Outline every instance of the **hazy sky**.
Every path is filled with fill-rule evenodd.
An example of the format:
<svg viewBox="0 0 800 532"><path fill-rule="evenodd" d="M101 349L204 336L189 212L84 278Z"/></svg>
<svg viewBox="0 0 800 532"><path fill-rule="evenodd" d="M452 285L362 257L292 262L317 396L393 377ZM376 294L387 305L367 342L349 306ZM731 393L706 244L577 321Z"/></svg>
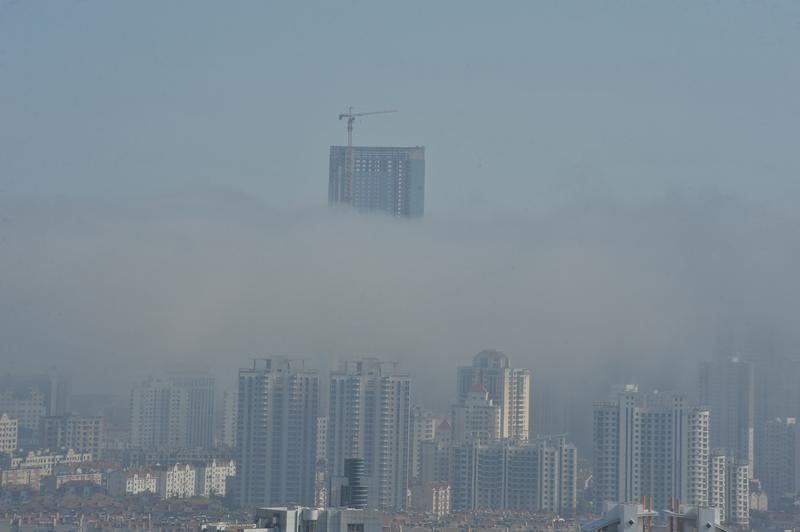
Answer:
<svg viewBox="0 0 800 532"><path fill-rule="evenodd" d="M356 126L356 143L427 146L429 213L464 216L546 208L580 193L639 199L675 189L719 189L785 208L787 195L798 195L796 145L800 124L800 4L789 2L394 2L340 2L60 1L3 2L0 11L0 195L145 195L221 186L274 205L294 208L326 202L327 146L344 141L345 126L335 117L350 104L361 110L396 108L400 113L366 118Z"/></svg>
<svg viewBox="0 0 800 532"><path fill-rule="evenodd" d="M800 119L800 2L618 2L160 2L107 1L0 2L0 328L2 369L71 365L83 386L100 374L119 391L139 374L169 366L206 366L230 378L246 357L268 353L309 358L321 366L346 357L369 354L400 360L413 369L422 400L441 405L452 399L455 367L486 346L508 351L516 365L533 368L535 385L557 375L586 392L572 400L585 410L608 383L636 380L691 389L697 360L711 356L722 333L738 345L795 356L800 326L800 224L797 219ZM399 113L365 118L356 124L356 143L426 146L427 218L410 223L326 211L328 146L345 141L345 128L336 115L351 105L358 110L397 108Z"/></svg>

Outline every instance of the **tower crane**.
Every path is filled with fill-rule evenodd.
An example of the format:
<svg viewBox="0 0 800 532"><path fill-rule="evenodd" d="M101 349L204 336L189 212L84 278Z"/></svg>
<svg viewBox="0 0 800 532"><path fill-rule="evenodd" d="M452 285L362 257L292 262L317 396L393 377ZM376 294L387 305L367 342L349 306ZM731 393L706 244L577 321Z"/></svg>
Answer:
<svg viewBox="0 0 800 532"><path fill-rule="evenodd" d="M339 120L347 119L347 133L348 147L352 147L352 142L353 124L356 118L357 117L369 115L392 113L397 112L397 110L383 110L357 113L353 113L353 107L351 106L346 113L342 113L338 115Z"/></svg>

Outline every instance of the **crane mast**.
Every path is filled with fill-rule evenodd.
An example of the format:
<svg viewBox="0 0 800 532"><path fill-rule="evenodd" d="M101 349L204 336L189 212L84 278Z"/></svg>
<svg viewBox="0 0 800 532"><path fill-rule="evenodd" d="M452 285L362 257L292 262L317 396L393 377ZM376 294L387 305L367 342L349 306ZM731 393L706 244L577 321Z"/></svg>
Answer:
<svg viewBox="0 0 800 532"><path fill-rule="evenodd" d="M339 120L347 119L347 146L345 153L344 178L340 184L340 197L348 202L352 200L353 188L354 161L352 141L353 133L353 125L357 117L379 114L384 114L398 112L395 110L383 110L357 113L353 113L353 108L351 105L346 113L341 113L337 116Z"/></svg>

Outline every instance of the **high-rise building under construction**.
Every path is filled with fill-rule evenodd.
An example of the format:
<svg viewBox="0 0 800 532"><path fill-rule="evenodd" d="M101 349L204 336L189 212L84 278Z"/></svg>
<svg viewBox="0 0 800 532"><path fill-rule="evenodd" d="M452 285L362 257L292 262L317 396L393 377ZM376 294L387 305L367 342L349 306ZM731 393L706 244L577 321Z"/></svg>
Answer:
<svg viewBox="0 0 800 532"><path fill-rule="evenodd" d="M329 205L349 205L357 211L368 212L381 212L402 217L422 217L424 210L425 168L424 147L375 147L353 146L331 146L330 151L329 182Z"/></svg>

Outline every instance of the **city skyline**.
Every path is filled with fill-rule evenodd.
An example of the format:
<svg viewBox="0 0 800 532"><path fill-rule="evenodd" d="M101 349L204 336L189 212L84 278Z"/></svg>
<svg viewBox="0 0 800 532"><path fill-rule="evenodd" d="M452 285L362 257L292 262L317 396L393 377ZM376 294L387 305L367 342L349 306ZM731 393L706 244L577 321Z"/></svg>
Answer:
<svg viewBox="0 0 800 532"><path fill-rule="evenodd" d="M509 532L778 532L800 528L800 184L796 139L800 137L800 4L788 2L522 2L290 2L114 0L0 2L0 505L0 531L141 530L227 532L395 532L405 530L505 530Z"/></svg>

